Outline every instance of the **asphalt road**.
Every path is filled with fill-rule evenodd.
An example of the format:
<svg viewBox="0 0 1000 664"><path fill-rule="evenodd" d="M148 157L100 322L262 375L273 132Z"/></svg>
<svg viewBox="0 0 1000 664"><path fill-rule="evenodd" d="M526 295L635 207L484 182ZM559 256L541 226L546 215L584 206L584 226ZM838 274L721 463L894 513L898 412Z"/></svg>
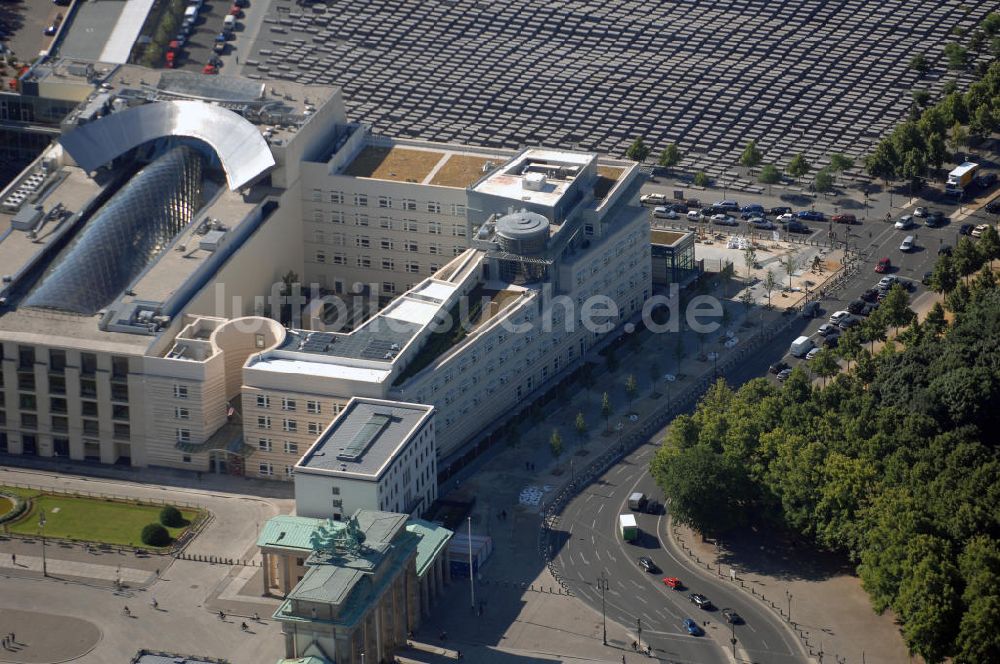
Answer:
<svg viewBox="0 0 1000 664"><path fill-rule="evenodd" d="M643 535L637 544L625 544L618 533L618 515L627 512L627 496L637 489L662 501L662 495L646 469L656 446L647 443L596 480L567 505L550 537L556 564L575 593L600 612L601 596L597 581L603 574L609 580L605 598L608 617L636 631L641 620L643 643L651 644L660 658L673 662L729 662L731 630L718 611L706 612L694 606L687 597L691 591L707 595L718 608L732 607L746 620L734 628L738 648L753 661L781 663L803 661L802 650L774 613L725 581L689 572L689 563L680 561L661 541L665 516L636 515ZM931 203L918 202L896 209L895 216L912 213L915 205L925 204L948 214L952 221L938 229L927 228L919 218L916 227L897 231L893 224L875 220L846 228L849 242L861 250L862 268L839 290L822 298L823 314L815 319L800 319L725 377L731 385L739 385L755 377L767 375L767 366L783 358L792 365L802 362L787 355L791 341L801 334L817 336L816 331L834 311L843 309L882 276L873 271L878 259L888 257L894 265L890 273L915 284L912 300L928 290L920 282L925 272L931 271L941 245L957 245L960 224L996 221L985 214L939 200ZM681 623L685 616L707 623L705 637L688 636ZM663 572L658 574L645 573L635 561L640 555L650 556ZM683 592L671 590L662 583L663 576L678 576L688 588ZM905 235L916 236L916 251L904 252L898 248ZM829 229L829 224L810 223L819 230ZM832 214L820 203L815 207ZM838 228L842 238L846 227Z"/></svg>

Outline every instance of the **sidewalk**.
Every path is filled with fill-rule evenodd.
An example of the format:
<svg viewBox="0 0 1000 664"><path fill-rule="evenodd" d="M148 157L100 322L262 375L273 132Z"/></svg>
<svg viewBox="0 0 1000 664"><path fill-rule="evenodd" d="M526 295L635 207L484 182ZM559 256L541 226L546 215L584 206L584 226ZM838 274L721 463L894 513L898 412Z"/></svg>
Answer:
<svg viewBox="0 0 1000 664"><path fill-rule="evenodd" d="M86 562L77 560L67 560L46 555L47 576L58 579L69 578L102 581L111 587L117 579L128 586L146 586L156 579L155 571L123 566ZM43 561L41 556L17 554L16 564L12 564L10 555L0 553L0 574L23 576L43 576ZM164 567L171 561L167 557Z"/></svg>

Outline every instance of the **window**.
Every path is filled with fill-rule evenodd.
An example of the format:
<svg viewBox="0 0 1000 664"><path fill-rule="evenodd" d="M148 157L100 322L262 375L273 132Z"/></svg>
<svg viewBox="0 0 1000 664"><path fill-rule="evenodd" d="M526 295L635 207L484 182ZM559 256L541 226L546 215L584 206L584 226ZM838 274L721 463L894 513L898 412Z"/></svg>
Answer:
<svg viewBox="0 0 1000 664"><path fill-rule="evenodd" d="M287 411L295 411L297 408L297 404L295 400L287 398L282 398L282 410Z"/></svg>
<svg viewBox="0 0 1000 664"><path fill-rule="evenodd" d="M315 262L320 263L326 263L326 252L321 250L315 251Z"/></svg>
<svg viewBox="0 0 1000 664"><path fill-rule="evenodd" d="M283 431L288 432L297 432L297 423L295 420L287 419L283 419L282 424Z"/></svg>
<svg viewBox="0 0 1000 664"><path fill-rule="evenodd" d="M331 489L332 495L340 495L340 488L336 486L332 486Z"/></svg>
<svg viewBox="0 0 1000 664"><path fill-rule="evenodd" d="M390 217L384 216L379 216L379 227L383 229L392 230L393 226L393 221Z"/></svg>
<svg viewBox="0 0 1000 664"><path fill-rule="evenodd" d="M431 243L428 247L429 253L434 255L438 255L442 253L441 250L441 245L437 243Z"/></svg>
<svg viewBox="0 0 1000 664"><path fill-rule="evenodd" d="M294 467L290 465L286 465L284 468L284 472L286 477L292 477L294 474Z"/></svg>
<svg viewBox="0 0 1000 664"><path fill-rule="evenodd" d="M265 334L259 334L255 334L255 348L265 348Z"/></svg>
<svg viewBox="0 0 1000 664"><path fill-rule="evenodd" d="M64 376L60 375L54 375L49 377L49 391L53 394L66 394L66 380ZM2 386L2 379L0 379L0 386Z"/></svg>
<svg viewBox="0 0 1000 664"><path fill-rule="evenodd" d="M272 443L271 439L267 438L259 438L258 441L258 450L264 452L272 452Z"/></svg>
<svg viewBox="0 0 1000 664"><path fill-rule="evenodd" d="M27 413L22 413L20 416L21 424L22 428L37 429L37 415ZM94 429L93 433L96 434L96 422L92 422ZM86 426L88 421L84 421Z"/></svg>
<svg viewBox="0 0 1000 664"><path fill-rule="evenodd" d="M37 403L35 395L31 394L20 394L19 399L19 405L21 410L37 410Z"/></svg>
<svg viewBox="0 0 1000 664"><path fill-rule="evenodd" d="M268 415L261 415L257 417L257 425L259 429L271 429L271 417Z"/></svg>
<svg viewBox="0 0 1000 664"><path fill-rule="evenodd" d="M319 210L313 210L313 221L315 222L322 223L324 220L323 212Z"/></svg>
<svg viewBox="0 0 1000 664"><path fill-rule="evenodd" d="M174 398L181 399L188 399L188 388L186 385L182 385L174 384L173 389Z"/></svg>
<svg viewBox="0 0 1000 664"><path fill-rule="evenodd" d="M341 210L336 210L331 213L330 221L333 223L342 224L344 223L344 212Z"/></svg>
<svg viewBox="0 0 1000 664"><path fill-rule="evenodd" d="M411 211L416 211L417 205L415 200L407 199L402 200L402 206L404 210Z"/></svg>
<svg viewBox="0 0 1000 664"><path fill-rule="evenodd" d="M175 430L176 435L176 439L178 443L187 443L191 442L191 433L189 429L183 428L179 428Z"/></svg>
<svg viewBox="0 0 1000 664"><path fill-rule="evenodd" d="M331 501L333 509L334 508L339 509L343 507L343 503L342 499L334 499Z"/></svg>
<svg viewBox="0 0 1000 664"><path fill-rule="evenodd" d="M383 282L381 286L381 292L388 294L393 294L396 292L396 288L394 282Z"/></svg>
<svg viewBox="0 0 1000 664"><path fill-rule="evenodd" d="M96 381L92 378L80 378L80 392L81 396L95 398L97 395ZM31 389L35 389L33 383Z"/></svg>
<svg viewBox="0 0 1000 664"><path fill-rule="evenodd" d="M344 200L343 192L339 191L333 191L329 193L329 202L337 204L343 204Z"/></svg>
<svg viewBox="0 0 1000 664"><path fill-rule="evenodd" d="M312 188L311 200L316 201L320 201L321 199L322 193L320 189L314 188L313 190Z"/></svg>
<svg viewBox="0 0 1000 664"><path fill-rule="evenodd" d="M175 419L190 420L190 413L189 409L180 407L175 407Z"/></svg>
<svg viewBox="0 0 1000 664"><path fill-rule="evenodd" d="M311 414L317 414L321 412L321 406L319 402L310 400L306 402L307 412Z"/></svg>
<svg viewBox="0 0 1000 664"><path fill-rule="evenodd" d="M259 465L259 474L262 476L271 476L273 473L273 467L271 463L261 462Z"/></svg>
<svg viewBox="0 0 1000 664"><path fill-rule="evenodd" d="M466 228L464 224L453 224L452 229L452 235L458 237L466 237Z"/></svg>
<svg viewBox="0 0 1000 664"><path fill-rule="evenodd" d="M419 263L410 261L408 261L405 266L406 272L412 273L416 273L420 271Z"/></svg>
<svg viewBox="0 0 1000 664"><path fill-rule="evenodd" d="M307 422L307 430L309 434L314 435L318 435L321 431L321 427L320 423L314 422Z"/></svg>
<svg viewBox="0 0 1000 664"><path fill-rule="evenodd" d="M67 402L65 398L54 397L50 399L50 411L54 413L67 413Z"/></svg>
<svg viewBox="0 0 1000 664"><path fill-rule="evenodd" d="M369 226L369 216L363 213L359 213L355 215L355 225L358 226L365 227Z"/></svg>
<svg viewBox="0 0 1000 664"><path fill-rule="evenodd" d="M441 269L441 265L436 263L431 263L430 266L430 270L431 274L433 274L437 272Z"/></svg>
<svg viewBox="0 0 1000 664"><path fill-rule="evenodd" d="M51 349L49 352L49 372L56 373L62 374L64 372L66 365L66 354L64 350Z"/></svg>
<svg viewBox="0 0 1000 664"><path fill-rule="evenodd" d="M586 224L584 229L585 231L585 236L593 236L594 234L594 228L593 224Z"/></svg>
<svg viewBox="0 0 1000 664"><path fill-rule="evenodd" d="M190 463L192 459L193 458L189 455L183 455L182 458L182 462L186 463Z"/></svg>
<svg viewBox="0 0 1000 664"><path fill-rule="evenodd" d="M427 204L427 212L432 213L441 213L441 208L440 203L435 201L428 201Z"/></svg>
<svg viewBox="0 0 1000 664"><path fill-rule="evenodd" d="M326 244L326 237L324 231L320 230L314 230L313 234L314 238L314 242L320 244Z"/></svg>
<svg viewBox="0 0 1000 664"><path fill-rule="evenodd" d="M370 247L370 237L362 235L357 237L356 238L356 246L360 248L366 248Z"/></svg>
<svg viewBox="0 0 1000 664"><path fill-rule="evenodd" d="M404 249L409 252L418 252L419 250L417 242L408 240L404 242Z"/></svg>
<svg viewBox="0 0 1000 664"><path fill-rule="evenodd" d="M402 225L404 231L414 232L418 232L418 224L416 220L409 219L407 220L403 220Z"/></svg>
<svg viewBox="0 0 1000 664"><path fill-rule="evenodd" d="M332 263L336 265L346 265L346 256L342 253L334 253L332 257Z"/></svg>
<svg viewBox="0 0 1000 664"><path fill-rule="evenodd" d="M378 196L378 204L379 208L383 208L387 209L392 207L392 199L387 196Z"/></svg>
<svg viewBox="0 0 1000 664"><path fill-rule="evenodd" d="M380 245L381 249L386 250L393 250L393 241L389 238L381 238Z"/></svg>
<svg viewBox="0 0 1000 664"><path fill-rule="evenodd" d="M452 204L452 215L458 217L464 217L466 213L466 206L463 204Z"/></svg>
<svg viewBox="0 0 1000 664"><path fill-rule="evenodd" d="M130 416L129 406L124 405L113 405L112 418L118 420L128 420Z"/></svg>
<svg viewBox="0 0 1000 664"><path fill-rule="evenodd" d="M428 234L441 234L441 223L432 221L428 223Z"/></svg>
<svg viewBox="0 0 1000 664"><path fill-rule="evenodd" d="M345 246L345 235L342 233L333 233L332 238L332 244L336 246Z"/></svg>
<svg viewBox="0 0 1000 664"><path fill-rule="evenodd" d="M362 207L368 207L368 198L366 194L362 194L356 193L354 196L354 202L355 206Z"/></svg>
<svg viewBox="0 0 1000 664"><path fill-rule="evenodd" d="M371 257L362 255L357 257L357 266L364 268L371 268Z"/></svg>
<svg viewBox="0 0 1000 664"><path fill-rule="evenodd" d="M35 351L34 347L28 346L18 346L19 356L19 360L18 369L24 369L31 370L34 368L35 360Z"/></svg>
<svg viewBox="0 0 1000 664"><path fill-rule="evenodd" d="M286 441L284 444L284 450L286 454L298 454L298 447L297 443Z"/></svg>
<svg viewBox="0 0 1000 664"><path fill-rule="evenodd" d="M97 366L97 358L95 354L89 353L81 353L81 375L93 376L96 372Z"/></svg>
<svg viewBox="0 0 1000 664"><path fill-rule="evenodd" d="M384 270L390 270L388 271L394 270L394 259L383 258L381 262L382 268Z"/></svg>

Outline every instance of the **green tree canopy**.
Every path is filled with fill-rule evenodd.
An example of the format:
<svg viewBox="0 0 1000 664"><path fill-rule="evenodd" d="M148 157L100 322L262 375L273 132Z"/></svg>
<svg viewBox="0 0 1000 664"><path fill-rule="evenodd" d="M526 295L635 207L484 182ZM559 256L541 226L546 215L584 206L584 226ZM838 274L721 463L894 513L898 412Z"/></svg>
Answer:
<svg viewBox="0 0 1000 664"><path fill-rule="evenodd" d="M701 187L705 187L709 185L709 179L707 175L702 171L698 171L693 178L693 185Z"/></svg>
<svg viewBox="0 0 1000 664"><path fill-rule="evenodd" d="M851 158L841 153L834 153L830 155L829 161L830 161L829 170L836 172L842 172L853 168L854 164L854 160Z"/></svg>
<svg viewBox="0 0 1000 664"><path fill-rule="evenodd" d="M664 168L671 168L677 165L680 161L682 156L676 144L669 142L661 152L658 159L658 165Z"/></svg>
<svg viewBox="0 0 1000 664"><path fill-rule="evenodd" d="M833 187L833 177L829 170L823 169L816 173L815 180L815 187L817 192L829 192Z"/></svg>
<svg viewBox="0 0 1000 664"><path fill-rule="evenodd" d="M740 166L751 168L758 166L763 160L763 154L758 148L754 140L750 140L745 147L739 159Z"/></svg>
<svg viewBox="0 0 1000 664"><path fill-rule="evenodd" d="M800 153L793 156L786 169L789 175L795 178L801 177L811 170L811 166L804 156Z"/></svg>
<svg viewBox="0 0 1000 664"><path fill-rule="evenodd" d="M945 45L943 52L947 61L948 69L957 70L963 69L966 65L968 56L967 51L964 47L957 43L952 42Z"/></svg>
<svg viewBox="0 0 1000 664"><path fill-rule="evenodd" d="M644 162L649 155L650 149L645 143L642 137L637 137L632 143L627 150L626 155L627 158L641 163Z"/></svg>
<svg viewBox="0 0 1000 664"><path fill-rule="evenodd" d="M909 67L921 76L926 75L929 71L931 66L926 56L922 53L916 53L909 59Z"/></svg>
<svg viewBox="0 0 1000 664"><path fill-rule="evenodd" d="M759 182L770 185L779 183L781 179L781 171L773 164L766 164L762 167L758 177Z"/></svg>

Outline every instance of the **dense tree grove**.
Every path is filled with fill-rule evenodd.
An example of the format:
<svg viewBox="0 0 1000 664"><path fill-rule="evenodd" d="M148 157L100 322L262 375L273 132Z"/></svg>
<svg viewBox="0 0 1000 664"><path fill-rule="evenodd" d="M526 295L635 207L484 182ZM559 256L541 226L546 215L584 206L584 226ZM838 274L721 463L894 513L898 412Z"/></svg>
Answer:
<svg viewBox="0 0 1000 664"><path fill-rule="evenodd" d="M781 387L757 378L734 391L721 381L709 390L692 414L676 418L650 469L670 499L673 517L709 534L758 521L793 529L822 547L844 552L854 563L877 611L891 607L900 618L902 633L911 651L934 663L951 656L956 664L1000 662L1000 377L1000 290L988 266L998 248L992 230L990 243L973 245L974 261L958 272L955 261L943 256L935 277L950 312L937 304L921 324L914 321L902 288L892 293L872 321L838 345L837 353L854 364L819 389L799 367ZM867 341L891 336L897 325L900 333L873 355Z"/></svg>

